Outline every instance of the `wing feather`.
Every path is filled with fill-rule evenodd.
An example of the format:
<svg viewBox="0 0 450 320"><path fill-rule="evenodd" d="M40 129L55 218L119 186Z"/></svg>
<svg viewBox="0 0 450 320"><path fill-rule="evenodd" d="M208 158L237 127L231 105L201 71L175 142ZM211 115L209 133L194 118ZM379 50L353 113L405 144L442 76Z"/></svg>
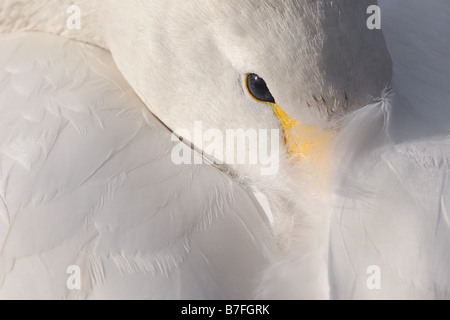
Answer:
<svg viewBox="0 0 450 320"><path fill-rule="evenodd" d="M87 45L44 34L33 33L2 36L0 40L0 156L0 298L56 298L60 299L111 298L252 298L260 272L268 262L267 258L274 246L271 234L262 213L249 194L228 176L211 166L205 165L176 166L171 160L171 152L176 142L171 141L170 132L151 115L119 73L109 53ZM67 268L73 265L80 266L82 290L67 289Z"/></svg>

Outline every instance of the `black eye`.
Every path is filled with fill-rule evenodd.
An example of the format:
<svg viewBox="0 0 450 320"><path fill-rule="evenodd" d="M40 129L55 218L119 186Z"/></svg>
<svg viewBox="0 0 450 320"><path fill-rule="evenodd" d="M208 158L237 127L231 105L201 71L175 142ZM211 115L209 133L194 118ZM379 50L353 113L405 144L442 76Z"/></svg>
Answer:
<svg viewBox="0 0 450 320"><path fill-rule="evenodd" d="M259 101L266 102L275 103L275 100L269 90L265 82L262 78L255 74L248 74L246 80L246 85L249 92L252 96L252 97Z"/></svg>

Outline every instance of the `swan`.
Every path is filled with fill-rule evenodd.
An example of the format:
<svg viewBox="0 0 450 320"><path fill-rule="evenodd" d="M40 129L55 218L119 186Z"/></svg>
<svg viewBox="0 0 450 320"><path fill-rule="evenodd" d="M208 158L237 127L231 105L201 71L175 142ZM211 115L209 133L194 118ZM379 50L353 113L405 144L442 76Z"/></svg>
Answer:
<svg viewBox="0 0 450 320"><path fill-rule="evenodd" d="M391 17L391 53L394 58L394 70L382 30L368 30L366 10L375 1L267 1L263 3L213 0L177 1L79 1L81 29L67 29L67 11L72 1L28 2L9 0L0 6L0 65L1 146L0 231L0 298L56 298L69 299L136 298L195 299L288 298L437 298L449 295L448 220L448 131L442 83L450 72L425 63L426 79L414 84L401 59L415 44L396 45L395 36L404 38L407 31L395 31ZM198 121L204 130L217 130L224 134L229 129L279 130L278 169L273 175L261 175L262 164L240 164L232 157L223 163L194 139ZM174 134L210 164L178 165L173 163ZM367 268L377 266L382 279L380 288L369 288ZM441 186L431 197L407 187L422 184ZM423 52L434 57L449 57L446 45ZM431 84L419 100L411 102L408 93ZM407 19L419 14L404 3L409 9L401 23L404 28L412 27ZM386 11L401 13L397 6L379 1ZM394 95L383 94L393 73ZM410 131L409 120L423 130ZM444 13L450 8L442 2L437 2ZM421 34L431 36L431 27ZM423 113L434 104L433 113ZM369 104L382 95L380 103ZM410 204L419 201L419 210ZM420 54L411 57L422 62Z"/></svg>

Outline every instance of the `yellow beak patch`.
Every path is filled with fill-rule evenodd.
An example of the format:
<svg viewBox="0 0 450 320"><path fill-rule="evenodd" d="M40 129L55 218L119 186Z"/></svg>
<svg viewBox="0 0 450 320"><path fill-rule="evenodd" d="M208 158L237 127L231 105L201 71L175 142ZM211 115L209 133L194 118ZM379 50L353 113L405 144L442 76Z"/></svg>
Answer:
<svg viewBox="0 0 450 320"><path fill-rule="evenodd" d="M296 120L288 116L285 111L281 109L279 105L275 103L268 103L272 107L284 130L285 138L285 142L289 152L292 156L315 161L322 162L327 146L335 135L335 131L329 131L313 127L314 126L307 126L303 125Z"/></svg>

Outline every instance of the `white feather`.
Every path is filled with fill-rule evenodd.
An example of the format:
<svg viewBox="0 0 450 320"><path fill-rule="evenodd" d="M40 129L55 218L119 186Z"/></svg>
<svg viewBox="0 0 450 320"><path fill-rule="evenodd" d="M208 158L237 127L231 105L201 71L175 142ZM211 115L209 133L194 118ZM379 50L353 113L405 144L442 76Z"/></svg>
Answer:
<svg viewBox="0 0 450 320"><path fill-rule="evenodd" d="M2 35L0 47L16 52L14 58L7 57L4 50L0 50L0 78L5 79L0 89L0 108L2 112L0 138L1 156L0 161L1 179L0 298L250 298L274 244L259 210L247 193L227 176L210 166L177 166L172 163L170 133L149 113L117 71L109 53L100 49L45 34ZM82 287L80 291L70 291L66 285L66 270L71 264L81 267ZM23 90L11 80L31 75L40 88ZM25 55L31 45L34 51L32 56Z"/></svg>
<svg viewBox="0 0 450 320"><path fill-rule="evenodd" d="M389 49L394 61L393 93L378 103L364 108L356 113L341 135L337 155L342 159L338 167L334 211L331 228L330 251L330 279L332 287L332 298L345 299L450 299L450 231L448 207L450 202L450 107L449 103L450 69L450 47L445 35L450 28L448 17L450 5L447 1L436 1L426 3L419 1L380 1L384 18L383 27ZM372 274L366 270L373 265L380 267L381 287L375 290L366 284Z"/></svg>

